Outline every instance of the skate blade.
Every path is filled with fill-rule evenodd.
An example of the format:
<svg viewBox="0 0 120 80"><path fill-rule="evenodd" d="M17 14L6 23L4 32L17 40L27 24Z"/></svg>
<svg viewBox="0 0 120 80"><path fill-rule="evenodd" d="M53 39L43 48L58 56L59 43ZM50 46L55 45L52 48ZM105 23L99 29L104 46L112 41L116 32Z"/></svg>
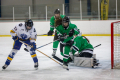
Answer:
<svg viewBox="0 0 120 80"><path fill-rule="evenodd" d="M35 70L38 70L38 67L36 67Z"/></svg>
<svg viewBox="0 0 120 80"><path fill-rule="evenodd" d="M0 70L3 71L5 71L5 69Z"/></svg>

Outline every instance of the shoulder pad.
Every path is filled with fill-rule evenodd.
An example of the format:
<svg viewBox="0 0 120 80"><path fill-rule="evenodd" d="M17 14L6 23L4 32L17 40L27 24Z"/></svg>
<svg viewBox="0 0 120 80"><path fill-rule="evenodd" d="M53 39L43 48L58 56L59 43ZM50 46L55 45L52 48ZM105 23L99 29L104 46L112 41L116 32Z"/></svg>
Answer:
<svg viewBox="0 0 120 80"><path fill-rule="evenodd" d="M19 24L20 28L23 24L21 23Z"/></svg>
<svg viewBox="0 0 120 80"><path fill-rule="evenodd" d="M66 16L64 15L60 15L61 18L64 18Z"/></svg>
<svg viewBox="0 0 120 80"><path fill-rule="evenodd" d="M51 18L52 20L56 18L54 17L53 15Z"/></svg>

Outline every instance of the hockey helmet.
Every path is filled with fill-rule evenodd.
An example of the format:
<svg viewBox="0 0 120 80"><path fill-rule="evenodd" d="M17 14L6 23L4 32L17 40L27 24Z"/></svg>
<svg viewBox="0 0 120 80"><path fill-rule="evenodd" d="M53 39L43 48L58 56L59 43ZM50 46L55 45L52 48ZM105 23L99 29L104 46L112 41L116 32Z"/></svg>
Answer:
<svg viewBox="0 0 120 80"><path fill-rule="evenodd" d="M65 16L62 20L62 24L64 28L67 28L69 25L70 20L69 17Z"/></svg>
<svg viewBox="0 0 120 80"><path fill-rule="evenodd" d="M54 14L60 14L60 9L56 9L54 12Z"/></svg>
<svg viewBox="0 0 120 80"><path fill-rule="evenodd" d="M33 21L30 19L29 19L25 21L25 27L29 26L30 27L32 28L33 26ZM26 27L26 29L27 29L27 28Z"/></svg>
<svg viewBox="0 0 120 80"><path fill-rule="evenodd" d="M63 23L67 23L68 22L69 24L70 20L69 17L65 16L62 20Z"/></svg>

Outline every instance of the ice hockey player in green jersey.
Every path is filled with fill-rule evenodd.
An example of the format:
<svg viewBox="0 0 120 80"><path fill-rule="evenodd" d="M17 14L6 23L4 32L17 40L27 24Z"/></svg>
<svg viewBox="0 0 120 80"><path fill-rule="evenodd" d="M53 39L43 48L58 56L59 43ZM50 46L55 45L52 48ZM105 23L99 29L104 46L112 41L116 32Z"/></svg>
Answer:
<svg viewBox="0 0 120 80"><path fill-rule="evenodd" d="M63 64L66 65L67 65L67 61L69 57L69 53L66 54L65 48L63 51L64 46L66 49L68 45L69 49L71 47L69 47L72 43L73 45L74 40L73 42L74 36L74 35L78 35L80 32L78 28L77 30L77 26L74 24L69 24L70 20L69 17L65 16L60 22L60 19L56 21L56 25L55 23L56 27L55 27L57 32L58 38L60 41L60 50L61 54L63 57ZM58 23L59 21L59 25Z"/></svg>
<svg viewBox="0 0 120 80"><path fill-rule="evenodd" d="M74 43L71 48L72 53L74 56L75 52L77 52L78 50L79 56L80 57L89 57L89 58L93 56L93 49L94 49L92 45L90 43L88 39L84 36L78 36L74 39Z"/></svg>
<svg viewBox="0 0 120 80"><path fill-rule="evenodd" d="M48 36L52 36L53 35L55 26L54 27L55 23L55 20L61 18L62 18L66 15L60 15L60 10L58 9L57 8L54 12L54 16L51 17L50 22L50 29L48 33L47 34ZM60 41L55 41L58 39L56 30L55 33L53 45L53 51L52 55L53 57L56 53L59 42Z"/></svg>
<svg viewBox="0 0 120 80"><path fill-rule="evenodd" d="M74 56L75 52L79 52L78 53L77 57L81 57L90 58L93 56L93 49L94 49L92 45L90 43L88 39L84 36L78 36L74 39L74 43L73 44L69 44L69 46L65 46L64 53L64 54L68 54L68 56L70 52L71 52ZM69 62L72 61L71 57L69 56L68 57L62 60L67 63L64 65L68 65ZM95 64L98 65L99 63L98 64L95 58L94 60Z"/></svg>

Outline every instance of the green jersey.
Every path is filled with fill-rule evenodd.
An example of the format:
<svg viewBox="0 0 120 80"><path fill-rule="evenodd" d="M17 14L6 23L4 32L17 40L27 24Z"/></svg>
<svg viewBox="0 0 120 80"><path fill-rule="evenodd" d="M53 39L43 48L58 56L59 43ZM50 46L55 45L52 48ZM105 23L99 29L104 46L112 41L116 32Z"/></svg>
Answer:
<svg viewBox="0 0 120 80"><path fill-rule="evenodd" d="M50 30L53 31L54 29L55 20L55 16L52 16L50 20ZM61 18L64 18L66 16L64 15L60 15Z"/></svg>
<svg viewBox="0 0 120 80"><path fill-rule="evenodd" d="M72 47L72 52L73 54L77 51L81 52L82 50L89 49L93 49L93 46L89 43L85 37L81 36L77 36L74 40L74 43Z"/></svg>
<svg viewBox="0 0 120 80"><path fill-rule="evenodd" d="M68 37L70 30L74 29L74 35L78 35L79 33L79 29L76 28L78 27L74 24L72 24L70 23L67 29L63 29L65 28L61 25L60 25L55 28L57 31L58 36L59 35L63 35L64 36L63 34L66 34L68 36L64 39L63 43L64 43L74 38L73 37L73 36L70 37L69 35Z"/></svg>

